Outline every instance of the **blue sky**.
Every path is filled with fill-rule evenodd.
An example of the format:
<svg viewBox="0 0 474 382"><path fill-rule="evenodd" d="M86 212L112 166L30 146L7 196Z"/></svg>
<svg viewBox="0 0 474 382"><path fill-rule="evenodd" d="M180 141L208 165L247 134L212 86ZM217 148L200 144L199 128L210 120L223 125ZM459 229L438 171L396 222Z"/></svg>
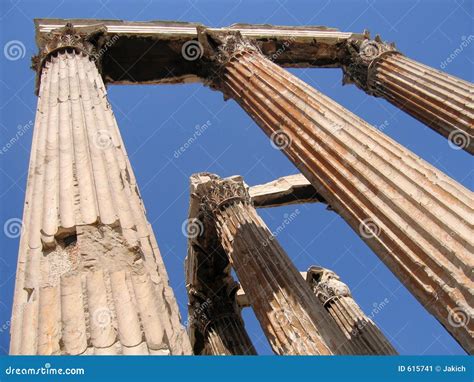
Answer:
<svg viewBox="0 0 474 382"><path fill-rule="evenodd" d="M395 41L399 50L415 60L439 69L442 64L473 32L473 1L329 1L122 1L60 1L14 1L0 0L0 146L4 146L21 128L26 132L14 145L0 155L0 222L2 226L10 218L21 218L22 214L32 131L28 124L33 121L36 102L34 91L34 73L30 68L30 57L36 53L33 18L95 18L143 21L150 20L174 20L198 22L216 27L239 22L287 25L324 25L358 33L366 29L388 41ZM224 176L242 174L250 186L298 172L281 152L273 148L263 133L234 101L224 102L222 95L199 84L184 85L136 86L109 86L109 96L147 208L148 219L152 223L184 320L187 315L183 263L186 252L186 240L180 227L187 216L189 175L203 170ZM339 216L320 205L314 204L259 210L271 230L282 224L286 214L299 210L298 217L277 237L300 271L317 264L334 269L351 288L354 296L366 313L371 314L375 305L387 299L389 303L372 317L401 354L465 354L460 347L437 321L421 306ZM291 72L337 101L375 126L385 125L385 133L468 188L472 188L472 158L465 151L452 149L445 139L385 101L368 96L353 86L341 86L342 72L337 69L298 69ZM9 238L0 229L0 355L8 351L8 334L19 238ZM470 45L443 70L464 79L473 81L474 46ZM253 314L247 309L244 316L249 333L260 354L270 354L269 347ZM2 48L12 40L20 41L26 49L16 61L8 60ZM192 136L196 126L210 125L195 143L176 159L172 154Z"/></svg>

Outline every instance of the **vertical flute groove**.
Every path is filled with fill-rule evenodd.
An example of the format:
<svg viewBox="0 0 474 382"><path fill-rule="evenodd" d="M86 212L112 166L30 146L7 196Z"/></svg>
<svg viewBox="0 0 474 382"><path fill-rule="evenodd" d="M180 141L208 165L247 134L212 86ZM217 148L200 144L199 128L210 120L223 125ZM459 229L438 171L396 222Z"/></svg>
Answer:
<svg viewBox="0 0 474 382"><path fill-rule="evenodd" d="M375 40L353 41L348 43L348 54L346 58L346 62L343 66L345 82L354 83L360 88L369 94L386 99L400 109L406 112L449 140L452 147L457 146L474 155L474 85L469 82L422 64L397 52L394 46L387 44L376 38Z"/></svg>
<svg viewBox="0 0 474 382"><path fill-rule="evenodd" d="M242 180L235 178L221 179L211 174L203 174L206 179L197 193L207 216L211 216L215 224L217 236L235 271L253 309L275 353L280 354L352 354L350 346L322 306L316 304L310 290L288 257L254 209Z"/></svg>
<svg viewBox="0 0 474 382"><path fill-rule="evenodd" d="M12 320L12 339L10 353L15 354L153 354L191 354L191 349L187 335L181 324L177 304L168 283L166 273L150 226L148 225L130 164L126 161L119 131L106 98L103 83L97 68L87 55L73 48L65 48L48 56L42 69L37 116L34 134L22 232Z"/></svg>
<svg viewBox="0 0 474 382"><path fill-rule="evenodd" d="M352 344L353 354L362 355L396 355L397 352L370 318L365 315L353 298L347 285L343 283L335 273L327 269L314 266L309 268L306 274L306 280L312 289L319 302L324 306L334 320L346 339Z"/></svg>
<svg viewBox="0 0 474 382"><path fill-rule="evenodd" d="M340 214L421 302L450 332L467 351L471 351L473 328L472 320L461 326L452 323L457 311L472 318L473 285L471 270L473 265L472 218L472 193L344 108L265 58L254 49L246 47L235 52L222 66L221 76L214 79L214 85L239 103L274 142L279 143L282 150L303 173L334 210ZM388 55L383 58L388 60L399 55Z"/></svg>

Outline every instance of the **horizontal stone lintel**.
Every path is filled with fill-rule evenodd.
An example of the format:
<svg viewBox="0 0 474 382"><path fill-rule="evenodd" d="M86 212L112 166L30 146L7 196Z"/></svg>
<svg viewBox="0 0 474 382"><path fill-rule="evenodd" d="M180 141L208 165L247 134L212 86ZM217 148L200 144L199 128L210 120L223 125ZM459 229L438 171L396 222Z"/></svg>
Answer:
<svg viewBox="0 0 474 382"><path fill-rule="evenodd" d="M238 306L243 309L251 306L250 302L247 295L244 290L240 285L239 288L236 293L236 301ZM307 272L305 271L301 271L299 272L304 280L306 280L307 276Z"/></svg>
<svg viewBox="0 0 474 382"><path fill-rule="evenodd" d="M197 27L204 25L195 23L164 21L134 22L115 20L87 19L35 19L37 41L50 32L71 23L75 28L96 27L104 29L104 38L110 42L103 46L99 53L102 66L102 74L105 81L110 84L147 84L200 82L200 59L186 59L182 53L183 45L198 38ZM346 41L350 39L364 40L364 34L342 32L336 29L320 26L293 27L289 26L276 26L265 24L234 24L224 28L209 28L211 32L239 31L243 36L257 43L263 53L279 65L286 67L340 67L345 54Z"/></svg>
<svg viewBox="0 0 474 382"><path fill-rule="evenodd" d="M252 199L254 206L258 208L273 207L288 205L292 204L311 203L319 202L326 203L323 197L319 194L317 192L312 184L301 174L296 174L279 178L273 181L263 184L253 186L249 188L249 193Z"/></svg>

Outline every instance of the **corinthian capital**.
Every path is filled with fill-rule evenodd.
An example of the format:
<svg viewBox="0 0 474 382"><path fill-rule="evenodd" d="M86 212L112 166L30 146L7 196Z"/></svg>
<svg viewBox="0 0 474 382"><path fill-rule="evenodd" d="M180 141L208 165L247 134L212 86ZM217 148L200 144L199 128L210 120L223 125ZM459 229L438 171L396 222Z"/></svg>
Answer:
<svg viewBox="0 0 474 382"><path fill-rule="evenodd" d="M41 72L46 61L52 54L70 49L85 54L95 61L99 58L98 52L99 46L104 41L99 41L101 36L106 32L105 26L101 24L87 27L74 27L71 23L67 23L64 27L59 28L47 33L38 34L37 43L39 50L38 54L32 57L32 69L37 72L36 90L38 91Z"/></svg>
<svg viewBox="0 0 474 382"><path fill-rule="evenodd" d="M240 202L244 204L251 204L252 202L246 185L243 181L241 177L237 176L229 178L223 179L213 174L205 174L209 177L209 181L207 182L200 188L198 197L200 197L203 208L209 213L213 215L221 209L223 209L232 204Z"/></svg>
<svg viewBox="0 0 474 382"><path fill-rule="evenodd" d="M219 90L223 93L225 98L228 98L225 87L222 86L222 76L228 63L243 54L248 53L261 54L260 48L253 42L243 37L239 31L230 29L213 30L199 25L197 28L199 46L202 54L201 77L206 79L205 84L215 90Z"/></svg>
<svg viewBox="0 0 474 382"><path fill-rule="evenodd" d="M389 54L399 54L393 43L386 43L377 35L374 40L368 38L364 40L349 40L347 44L347 57L343 64L344 77L343 78L343 84L353 83L368 93L375 95L375 90L373 87L373 76L375 67L378 61L383 57Z"/></svg>
<svg viewBox="0 0 474 382"><path fill-rule="evenodd" d="M214 30L205 27L199 26L197 28L199 42L202 46L204 58L215 62L220 65L224 65L235 56L245 51L260 52L260 50L255 43L245 38L241 35L240 31L228 29Z"/></svg>
<svg viewBox="0 0 474 382"><path fill-rule="evenodd" d="M104 33L106 29L104 25L91 26L78 28L73 26L71 23L67 23L65 26L54 30L48 33L38 35L38 39L37 44L39 48L39 54L33 57L33 65L32 66L34 70L40 71L45 60L54 52L64 50L69 48L93 57L96 55L98 36Z"/></svg>
<svg viewBox="0 0 474 382"><path fill-rule="evenodd" d="M315 294L324 305L333 298L342 297L351 297L350 289L346 284L341 281L339 276L331 270L315 266L313 266L308 269L306 279Z"/></svg>

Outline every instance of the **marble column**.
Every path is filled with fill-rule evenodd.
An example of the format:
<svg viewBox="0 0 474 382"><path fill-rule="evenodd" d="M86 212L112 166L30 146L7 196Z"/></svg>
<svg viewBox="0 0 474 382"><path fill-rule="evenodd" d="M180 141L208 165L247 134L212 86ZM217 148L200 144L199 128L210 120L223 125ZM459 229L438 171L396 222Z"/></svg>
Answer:
<svg viewBox="0 0 474 382"><path fill-rule="evenodd" d="M79 29L69 24L39 41L40 53L34 62L39 75L38 103L27 187L14 300L10 354L76 355L89 354L192 354L189 339L181 323L178 309L154 235L148 222L140 195L98 67L98 55L92 42L101 33L100 29Z"/></svg>
<svg viewBox="0 0 474 382"><path fill-rule="evenodd" d="M354 230L373 250L429 312L433 314L468 352L472 351L472 339L474 335L473 305L474 301L472 271L474 265L472 225L473 217L473 193L340 105L272 62L261 54L257 48L236 33L215 34L208 30L201 30L200 41L204 49L204 58L215 65L213 71L208 72L207 83L238 103L272 140L274 146L282 151L314 186L316 191Z"/></svg>
<svg viewBox="0 0 474 382"><path fill-rule="evenodd" d="M312 289L317 298L329 313L345 336L353 345L354 350L356 355L397 355L396 351L380 330L371 319L367 317L353 298L347 285L341 281L338 275L331 271L320 267L313 266L308 269L305 275L306 280Z"/></svg>
<svg viewBox="0 0 474 382"><path fill-rule="evenodd" d="M474 85L469 82L422 64L405 56L396 50L394 46L383 42L377 36L375 40L349 40L347 60L343 66L345 83L354 83L369 94L383 98L433 129L440 134L449 139L454 148L459 147L474 155Z"/></svg>
<svg viewBox="0 0 474 382"><path fill-rule="evenodd" d="M231 285L220 285L212 292L209 288L209 293L205 294L194 289L189 290L189 323L193 330L192 341L194 353L198 355L255 355L256 351L245 329L244 323L240 313L240 310L235 301L235 292L239 286L236 282L233 288L227 288ZM218 282L212 284L214 287ZM207 285L210 287L211 283Z"/></svg>
<svg viewBox="0 0 474 382"><path fill-rule="evenodd" d="M196 190L196 194L206 210L206 214L212 217L215 222L217 235L233 267L268 340L276 354L351 354L348 343L323 307L314 303L314 297L310 289L277 241L255 210L251 203L247 188L240 177L222 179L212 174L200 174L202 182Z"/></svg>
<svg viewBox="0 0 474 382"><path fill-rule="evenodd" d="M220 242L213 217L207 214L201 203L201 199L196 192L202 183L208 180L207 175L194 174L191 178L189 215L184 227L184 232L188 238L188 251L185 263L186 285L188 293L188 330L194 354L205 355L255 355L256 351L246 331L240 308L236 301L236 293L240 285L235 281L231 273L231 266L227 255Z"/></svg>

